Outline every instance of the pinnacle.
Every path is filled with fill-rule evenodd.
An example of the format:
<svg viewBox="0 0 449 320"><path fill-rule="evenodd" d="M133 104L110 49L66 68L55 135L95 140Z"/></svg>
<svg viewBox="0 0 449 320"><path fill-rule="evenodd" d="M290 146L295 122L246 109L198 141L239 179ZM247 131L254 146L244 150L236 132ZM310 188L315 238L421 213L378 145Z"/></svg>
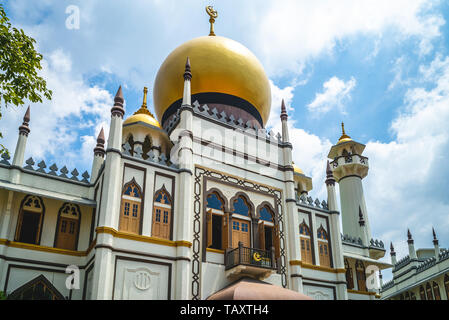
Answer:
<svg viewBox="0 0 449 320"><path fill-rule="evenodd" d="M101 130L97 138L97 143L105 144L104 143L105 141L104 130L102 127Z"/></svg>
<svg viewBox="0 0 449 320"><path fill-rule="evenodd" d="M28 123L30 120L30 107L29 105L24 116L23 121Z"/></svg>

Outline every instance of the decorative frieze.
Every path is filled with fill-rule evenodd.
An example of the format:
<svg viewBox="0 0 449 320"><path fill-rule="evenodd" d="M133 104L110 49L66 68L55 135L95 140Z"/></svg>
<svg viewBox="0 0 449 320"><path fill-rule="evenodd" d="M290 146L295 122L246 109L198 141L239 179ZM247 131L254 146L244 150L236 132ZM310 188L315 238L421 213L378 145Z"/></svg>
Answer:
<svg viewBox="0 0 449 320"><path fill-rule="evenodd" d="M144 154L140 145L136 145L133 152L129 143L127 142L122 146L123 154L127 156L133 157L142 161L144 161L156 163L160 165L169 167L174 168L178 168L178 165L175 164L170 161L164 153L162 153L158 155L152 150L151 150L146 154Z"/></svg>
<svg viewBox="0 0 449 320"><path fill-rule="evenodd" d="M82 175L83 179L81 180L78 179L79 173L75 167L71 172L71 177L68 176L69 171L65 165L59 170L60 174L58 174L58 168L56 164L54 164L49 167L49 171L46 170L47 166L44 160L40 161L37 165L38 168L34 168L35 162L31 156L30 158L26 160L26 166L23 166L25 170L33 171L57 177L76 181L85 183L89 183L89 178L90 176L86 170Z"/></svg>

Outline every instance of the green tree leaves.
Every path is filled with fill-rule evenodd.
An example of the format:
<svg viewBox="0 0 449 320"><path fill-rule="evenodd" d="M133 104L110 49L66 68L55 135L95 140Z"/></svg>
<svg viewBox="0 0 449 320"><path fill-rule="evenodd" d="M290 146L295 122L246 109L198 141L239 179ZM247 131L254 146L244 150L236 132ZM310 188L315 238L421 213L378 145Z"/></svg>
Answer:
<svg viewBox="0 0 449 320"><path fill-rule="evenodd" d="M34 46L35 40L25 34L23 30L12 27L2 5L0 5L0 109L3 105L6 107L11 104L17 106L23 105L26 99L32 102L42 102L44 97L51 100L52 95L52 91L47 89L46 82L42 77L38 76L38 70L42 69L41 65L42 55L35 50ZM0 154L7 151L4 146L0 144ZM2 137L0 131L0 139Z"/></svg>

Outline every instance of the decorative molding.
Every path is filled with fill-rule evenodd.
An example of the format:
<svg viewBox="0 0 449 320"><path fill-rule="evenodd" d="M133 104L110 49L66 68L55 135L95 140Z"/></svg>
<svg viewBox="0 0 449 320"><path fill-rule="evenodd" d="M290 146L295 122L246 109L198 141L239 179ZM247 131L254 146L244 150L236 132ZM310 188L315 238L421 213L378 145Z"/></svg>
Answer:
<svg viewBox="0 0 449 320"><path fill-rule="evenodd" d="M364 295L373 296L379 295L375 292L369 292L356 290L348 289L347 291L348 293Z"/></svg>
<svg viewBox="0 0 449 320"><path fill-rule="evenodd" d="M206 251L209 252L221 254L224 254L225 252L225 250L216 249L210 248L206 248Z"/></svg>
<svg viewBox="0 0 449 320"><path fill-rule="evenodd" d="M31 250L46 252L52 253L69 255L76 256L87 256L92 248L92 244L86 251L78 251L63 249L56 248L39 245L24 243L20 242L12 241L5 239L0 239L0 244L5 245L11 247L24 249Z"/></svg>
<svg viewBox="0 0 449 320"><path fill-rule="evenodd" d="M138 235L129 233L121 232L109 227L96 227L96 233L99 234L104 233L109 234L116 238L120 238L130 240L149 243L173 247L186 247L190 248L192 245L192 243L188 241L183 240L173 241L160 238Z"/></svg>
<svg viewBox="0 0 449 320"><path fill-rule="evenodd" d="M323 266L311 265L298 260L292 260L288 263L293 266L296 265L306 269L318 270L319 271L335 273L337 274L346 272L346 269L339 269L324 267Z"/></svg>
<svg viewBox="0 0 449 320"><path fill-rule="evenodd" d="M239 177L209 169L201 166L196 166L194 178L194 200L193 207L194 211L193 230L193 238L194 236L192 251L193 255L192 262L192 283L191 287L193 300L197 300L201 299L200 293L201 289L200 280L200 276L201 254L204 254L201 249L201 224L204 204L203 202L206 191L205 189L205 178L211 178L229 185L232 185L240 189L251 190L254 192L266 194L274 197L279 220L280 246L280 254L278 271L281 275L282 287L287 287L286 249L285 230L283 218L282 190L273 187L246 180Z"/></svg>

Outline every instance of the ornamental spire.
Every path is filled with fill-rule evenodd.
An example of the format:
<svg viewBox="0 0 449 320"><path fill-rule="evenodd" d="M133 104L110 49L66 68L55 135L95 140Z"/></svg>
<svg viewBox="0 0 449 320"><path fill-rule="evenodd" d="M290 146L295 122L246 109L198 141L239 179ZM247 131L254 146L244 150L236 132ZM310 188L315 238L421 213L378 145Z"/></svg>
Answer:
<svg viewBox="0 0 449 320"><path fill-rule="evenodd" d="M28 136L28 135L30 131L29 127L30 115L30 106L28 106L28 107L25 114L23 118L23 122L21 126L19 128L19 134L24 134L22 135Z"/></svg>
<svg viewBox="0 0 449 320"><path fill-rule="evenodd" d="M391 241L390 248L390 253L391 255L395 255L397 253L395 253L393 244Z"/></svg>
<svg viewBox="0 0 449 320"><path fill-rule="evenodd" d="M209 23L210 21L210 31L209 36L215 36L214 30L214 26L215 20L218 16L218 14L216 10L214 10L212 6L207 6L206 9L207 14L210 16Z"/></svg>
<svg viewBox="0 0 449 320"><path fill-rule="evenodd" d="M281 108L281 113L280 115L281 121L287 120L288 118L284 101L284 99L282 99Z"/></svg>
<svg viewBox="0 0 449 320"><path fill-rule="evenodd" d="M117 115L123 118L125 111L123 107L124 100L121 86L120 86L114 98L114 105L112 109L111 110L111 114L112 116Z"/></svg>
<svg viewBox="0 0 449 320"><path fill-rule="evenodd" d="M360 226L364 226L365 224L365 222L362 211L361 212L361 208L359 205L359 224Z"/></svg>
<svg viewBox="0 0 449 320"><path fill-rule="evenodd" d="M408 240L406 241L410 244L413 244L414 242L413 237L412 239L412 235L409 229L408 228L407 234Z"/></svg>
<svg viewBox="0 0 449 320"><path fill-rule="evenodd" d="M341 123L342 131L342 135L339 140L338 142L342 142L345 139L351 139L350 136L349 136L345 133L344 122Z"/></svg>
<svg viewBox="0 0 449 320"><path fill-rule="evenodd" d="M186 62L184 76L184 80L186 81L190 81L192 79L192 75L191 70L190 61L189 57L187 57Z"/></svg>
<svg viewBox="0 0 449 320"><path fill-rule="evenodd" d="M154 118L153 114L148 110L147 105L147 98L148 88L146 87L144 87L143 92L143 101L141 106L134 114L134 115L139 114L145 114L150 116Z"/></svg>
<svg viewBox="0 0 449 320"><path fill-rule="evenodd" d="M333 175L333 173L330 164L329 160L327 161L326 172L326 182L325 180L326 185L335 185L335 181L336 181Z"/></svg>
<svg viewBox="0 0 449 320"><path fill-rule="evenodd" d="M433 240L434 245L438 245L439 243L438 239L437 238L436 233L433 227L432 226Z"/></svg>
<svg viewBox="0 0 449 320"><path fill-rule="evenodd" d="M104 157L105 153L104 144L105 144L105 140L104 131L102 127L101 130L97 138L97 144L95 148L94 149L94 155L98 155L102 157Z"/></svg>

